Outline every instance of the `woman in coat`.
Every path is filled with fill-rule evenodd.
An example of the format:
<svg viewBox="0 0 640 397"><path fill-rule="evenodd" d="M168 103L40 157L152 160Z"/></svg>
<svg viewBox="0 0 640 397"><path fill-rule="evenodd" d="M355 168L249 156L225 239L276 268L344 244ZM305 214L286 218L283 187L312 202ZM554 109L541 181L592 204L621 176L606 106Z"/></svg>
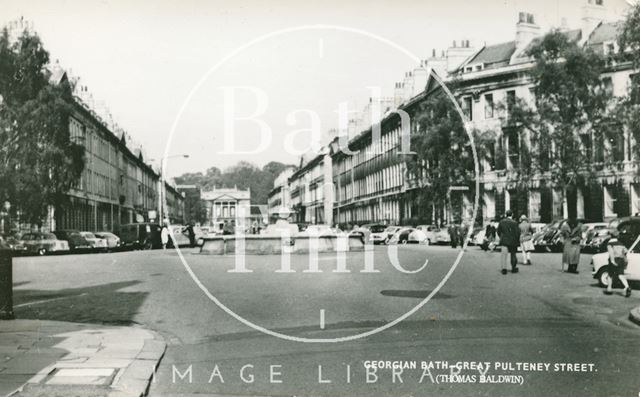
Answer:
<svg viewBox="0 0 640 397"><path fill-rule="evenodd" d="M568 267L567 272L577 274L578 272L577 268L580 260L580 243L582 232L582 224L578 222L575 218L570 218L568 221L564 222L561 228L561 233L564 240L564 244L562 262L563 260L562 269L564 269L565 263Z"/></svg>
<svg viewBox="0 0 640 397"><path fill-rule="evenodd" d="M166 249L169 239L169 231L166 225L162 227L161 232L161 238L162 248L165 249Z"/></svg>

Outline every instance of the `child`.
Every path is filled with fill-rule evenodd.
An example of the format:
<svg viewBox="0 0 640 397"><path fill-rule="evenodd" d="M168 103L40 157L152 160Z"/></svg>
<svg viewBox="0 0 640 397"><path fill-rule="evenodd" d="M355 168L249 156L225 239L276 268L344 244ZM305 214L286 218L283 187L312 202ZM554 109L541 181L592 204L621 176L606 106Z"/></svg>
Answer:
<svg viewBox="0 0 640 397"><path fill-rule="evenodd" d="M619 279L625 288L625 297L629 297L631 294L631 290L624 274L627 264L627 249L617 238L619 231L616 230L612 231L612 237L609 241L607 247L609 258L609 282L605 294L610 295L612 294L612 286L616 279Z"/></svg>

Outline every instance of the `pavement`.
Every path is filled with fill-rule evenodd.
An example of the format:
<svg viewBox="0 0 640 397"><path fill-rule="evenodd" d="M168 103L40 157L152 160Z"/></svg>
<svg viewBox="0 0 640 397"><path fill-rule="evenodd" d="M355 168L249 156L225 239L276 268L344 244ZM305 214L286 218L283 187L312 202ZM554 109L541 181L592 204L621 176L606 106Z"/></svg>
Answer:
<svg viewBox="0 0 640 397"><path fill-rule="evenodd" d="M165 352L166 344L159 334L139 327L119 327L46 320L30 320L21 319L0 321L0 396L37 397L75 396L82 397L135 397L145 395L153 376L155 369Z"/></svg>

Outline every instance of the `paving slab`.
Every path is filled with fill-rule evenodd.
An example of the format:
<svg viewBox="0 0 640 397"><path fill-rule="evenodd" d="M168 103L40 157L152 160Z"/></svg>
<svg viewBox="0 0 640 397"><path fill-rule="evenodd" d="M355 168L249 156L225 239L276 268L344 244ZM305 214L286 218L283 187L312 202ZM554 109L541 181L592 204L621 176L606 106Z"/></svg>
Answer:
<svg viewBox="0 0 640 397"><path fill-rule="evenodd" d="M161 336L154 332L136 327L120 327L33 320L0 321L0 396L35 397L67 396L90 397L98 396L119 397L142 396L148 388L153 372L164 353L166 344Z"/></svg>

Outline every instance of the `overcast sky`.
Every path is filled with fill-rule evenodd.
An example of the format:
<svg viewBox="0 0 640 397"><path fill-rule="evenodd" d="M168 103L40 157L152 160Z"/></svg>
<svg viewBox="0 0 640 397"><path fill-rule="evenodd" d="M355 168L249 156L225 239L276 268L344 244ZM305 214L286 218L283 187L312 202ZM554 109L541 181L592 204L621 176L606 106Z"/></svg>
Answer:
<svg viewBox="0 0 640 397"><path fill-rule="evenodd" d="M53 60L58 59L63 67L71 70L97 99L105 102L118 123L145 147L148 158L160 158L164 153L172 127L189 94L194 93L182 114L169 148L169 155L189 153L190 159L172 159L168 164L169 175L204 170L212 165L223 168L243 159L261 165L271 161L296 162L296 155L284 150L287 137L297 136L290 144L299 151L309 144L311 135L294 131L310 128L310 114L294 111L307 108L317 114L324 133L338 124L336 111L340 102L347 101L354 111L362 108L370 95L368 86L380 86L383 95L391 96L394 83L415 66L412 59L388 44L354 32L326 29L301 30L270 37L247 48L217 68L195 92L194 87L218 62L247 42L279 30L308 25L333 25L370 32L405 48L420 58L427 58L433 49L444 50L455 40L469 39L476 46L513 40L518 11L533 12L544 30L560 24L565 17L570 27L579 27L581 5L588 0L557 0L415 1L327 0L310 2L292 1L220 1L186 0L181 1L69 0L46 1L0 0L0 24L22 16L33 22ZM258 154L222 154L223 146L229 143L224 134L224 87L253 87L249 89L236 89L235 107L237 116L247 116L258 110L256 92L264 93L269 102L260 118L270 129L270 140ZM253 151L259 147L263 138L255 122L235 122L236 150ZM605 0L611 20L622 13L627 3L623 0Z"/></svg>

